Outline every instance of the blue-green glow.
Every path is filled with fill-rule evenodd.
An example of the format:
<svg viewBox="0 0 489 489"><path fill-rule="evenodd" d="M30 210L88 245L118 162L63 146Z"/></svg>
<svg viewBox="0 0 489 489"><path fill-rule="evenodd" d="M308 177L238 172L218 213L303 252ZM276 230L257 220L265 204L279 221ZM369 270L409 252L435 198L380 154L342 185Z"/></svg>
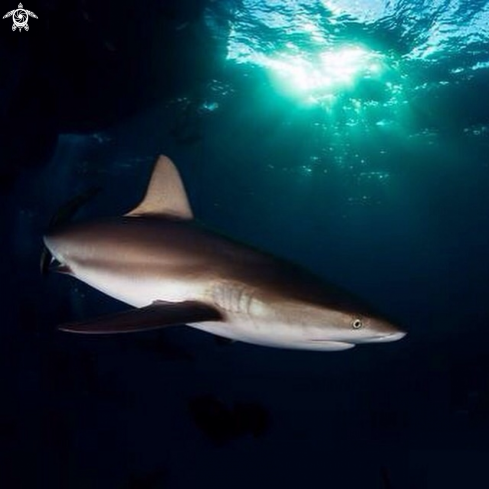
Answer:
<svg viewBox="0 0 489 489"><path fill-rule="evenodd" d="M339 101L343 107L354 101L365 103L380 98L387 105L398 99L403 86L398 60L392 52L388 53L369 45L368 39L362 40L348 36L346 29L354 15L345 12L345 2L335 1L316 2L316 10L303 2L290 3L266 1L239 11L230 29L227 40L227 59L238 64L247 64L264 68L274 89L279 93L285 94L300 103L311 105L320 105L330 110ZM367 11L373 16L378 15L381 3L369 2ZM349 100L345 102L343 94L347 94Z"/></svg>
<svg viewBox="0 0 489 489"><path fill-rule="evenodd" d="M334 96L343 89L352 87L359 78L378 78L385 70L384 56L363 46L352 46L346 45L322 51L314 55L306 53L300 53L296 54L292 52L276 53L269 56L261 54L251 55L249 60L266 67L279 87L288 92L302 97L306 102L328 102L334 100Z"/></svg>
<svg viewBox="0 0 489 489"><path fill-rule="evenodd" d="M241 119L252 119L252 131L259 127L261 116L271 154L278 147L288 147L278 162L267 163L269 168L294 174L302 184L312 186L341 174L349 202L363 204L378 202L396 185L396 173L413 154L437 151L441 126L451 128L451 112L442 112L449 104L452 89L456 97L462 83L474 80L477 90L489 67L486 45L489 39L489 8L476 3L438 0L418 2L375 0L242 0L235 3L224 23L219 10L210 8L207 14L221 20L220 29L215 31L222 44L230 68L239 66L235 73L248 78L242 85L250 103ZM487 137L487 125L477 121L464 130L464 135L475 140ZM294 134L300 134L298 153L305 155L299 160L291 156L290 141ZM456 113L463 109L453 101Z"/></svg>

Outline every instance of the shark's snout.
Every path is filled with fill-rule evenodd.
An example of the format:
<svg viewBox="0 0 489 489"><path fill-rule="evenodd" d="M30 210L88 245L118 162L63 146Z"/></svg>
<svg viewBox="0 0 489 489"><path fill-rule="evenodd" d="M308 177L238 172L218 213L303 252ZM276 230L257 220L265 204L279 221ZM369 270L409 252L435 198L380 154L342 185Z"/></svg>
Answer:
<svg viewBox="0 0 489 489"><path fill-rule="evenodd" d="M384 342L388 342L397 341L405 337L407 333L403 331L396 331L398 332L391 333L384 336L377 341Z"/></svg>
<svg viewBox="0 0 489 489"><path fill-rule="evenodd" d="M380 343L397 341L405 337L407 333L403 331L399 330L397 331L388 333L376 336L366 339L363 340L362 343Z"/></svg>

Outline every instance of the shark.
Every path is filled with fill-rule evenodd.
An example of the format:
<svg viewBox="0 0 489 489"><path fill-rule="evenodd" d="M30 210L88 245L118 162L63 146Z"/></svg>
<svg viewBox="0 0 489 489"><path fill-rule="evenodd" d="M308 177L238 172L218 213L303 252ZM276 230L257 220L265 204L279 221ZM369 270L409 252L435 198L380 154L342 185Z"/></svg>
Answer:
<svg viewBox="0 0 489 489"><path fill-rule="evenodd" d="M406 333L352 293L327 282L304 267L214 231L194 217L179 171L169 157L161 155L155 163L144 198L134 209L124 215L81 222L58 223L44 234L44 245L49 257L49 270L69 275L132 307L121 312L60 325L59 329L66 332L88 334L109 334L134 332L180 325L186 325L229 340L279 348L321 351L336 351L349 349L361 344L390 342L402 339Z"/></svg>

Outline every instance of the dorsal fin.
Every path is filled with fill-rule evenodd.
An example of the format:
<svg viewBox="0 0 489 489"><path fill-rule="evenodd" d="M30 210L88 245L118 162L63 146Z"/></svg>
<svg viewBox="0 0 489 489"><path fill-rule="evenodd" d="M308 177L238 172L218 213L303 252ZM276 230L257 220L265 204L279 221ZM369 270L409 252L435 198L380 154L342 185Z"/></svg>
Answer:
<svg viewBox="0 0 489 489"><path fill-rule="evenodd" d="M168 157L161 155L156 162L151 177L145 196L139 205L125 215L133 217L148 215L169 215L183 219L192 219L193 215L180 175L175 165Z"/></svg>

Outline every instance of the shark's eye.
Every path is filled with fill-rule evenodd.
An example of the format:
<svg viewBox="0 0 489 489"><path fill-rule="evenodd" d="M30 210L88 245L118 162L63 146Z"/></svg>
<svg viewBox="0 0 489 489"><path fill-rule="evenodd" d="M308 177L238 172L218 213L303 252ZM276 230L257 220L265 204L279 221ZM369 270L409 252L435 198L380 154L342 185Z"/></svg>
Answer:
<svg viewBox="0 0 489 489"><path fill-rule="evenodd" d="M353 330L354 329L361 329L363 325L362 320L357 318L352 323Z"/></svg>

